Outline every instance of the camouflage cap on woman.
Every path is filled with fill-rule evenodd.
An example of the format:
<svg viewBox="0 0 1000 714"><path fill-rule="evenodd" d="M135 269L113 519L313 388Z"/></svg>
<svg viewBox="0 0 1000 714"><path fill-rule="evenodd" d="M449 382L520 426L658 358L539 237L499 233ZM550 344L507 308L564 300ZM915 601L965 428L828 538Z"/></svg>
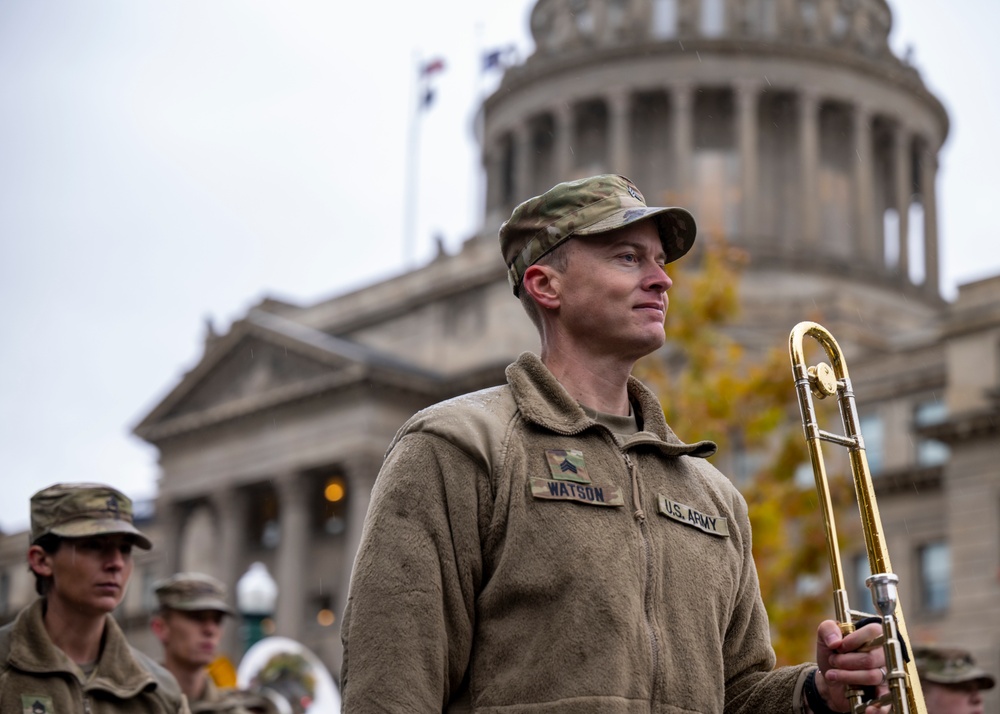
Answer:
<svg viewBox="0 0 1000 714"><path fill-rule="evenodd" d="M31 499L30 533L31 543L36 543L41 537L50 534L66 538L80 538L89 536L120 533L130 535L138 547L149 550L152 546L148 538L133 525L132 501L119 491L109 486L93 483L68 483L53 485L34 494Z"/></svg>
<svg viewBox="0 0 1000 714"><path fill-rule="evenodd" d="M499 236L502 254L508 269L508 279L516 296L526 268L573 235L593 235L613 230L647 218L654 218L669 264L686 254L692 246L696 235L696 222L686 209L674 207L648 207L641 193L629 179L616 175L606 174L558 184L544 193L520 204L500 229Z"/></svg>

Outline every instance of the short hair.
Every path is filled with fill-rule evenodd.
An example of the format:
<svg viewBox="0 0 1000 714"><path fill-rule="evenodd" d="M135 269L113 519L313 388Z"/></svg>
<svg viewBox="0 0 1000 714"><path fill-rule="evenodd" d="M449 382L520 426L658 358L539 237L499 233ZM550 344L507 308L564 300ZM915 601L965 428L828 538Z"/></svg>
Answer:
<svg viewBox="0 0 1000 714"><path fill-rule="evenodd" d="M534 264L548 266L561 273L567 269L569 262L569 252L567 248L569 241L564 241L537 260ZM540 333L542 328L540 308L528 291L523 289L518 291L518 297L523 309L536 328Z"/></svg>
<svg viewBox="0 0 1000 714"><path fill-rule="evenodd" d="M62 545L64 538L51 533L47 533L36 540L32 545L36 545L42 548L44 552L50 555L54 555ZM29 569L34 576L35 580L35 591L40 596L46 596L52 587L53 580L52 576L43 576L36 572L29 564Z"/></svg>

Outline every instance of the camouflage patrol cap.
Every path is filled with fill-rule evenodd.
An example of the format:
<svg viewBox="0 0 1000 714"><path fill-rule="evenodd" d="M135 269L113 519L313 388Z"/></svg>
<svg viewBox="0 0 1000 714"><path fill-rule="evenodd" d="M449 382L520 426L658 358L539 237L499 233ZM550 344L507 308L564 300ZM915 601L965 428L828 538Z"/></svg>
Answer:
<svg viewBox="0 0 1000 714"><path fill-rule="evenodd" d="M41 537L50 534L66 538L79 538L88 536L120 533L130 535L138 547L149 550L152 546L150 540L134 526L132 501L119 491L107 485L94 483L63 483L50 486L38 492L31 497L30 533L31 543L35 544Z"/></svg>
<svg viewBox="0 0 1000 714"><path fill-rule="evenodd" d="M500 229L499 236L502 255L508 268L508 280L516 296L526 269L571 236L600 234L649 218L654 218L668 263L682 257L692 247L696 234L696 224L692 215L685 209L674 207L648 207L643 196L630 180L622 176L606 174L558 184L542 194L520 204Z"/></svg>
<svg viewBox="0 0 1000 714"><path fill-rule="evenodd" d="M226 587L215 578L201 573L191 572L181 572L154 583L154 590L161 607L184 611L215 611L234 616L236 612L226 603Z"/></svg>
<svg viewBox="0 0 1000 714"><path fill-rule="evenodd" d="M994 677L977 666L970 652L957 648L929 647L915 647L915 660L921 679L938 684L961 684L976 681L981 689L992 689L995 685Z"/></svg>

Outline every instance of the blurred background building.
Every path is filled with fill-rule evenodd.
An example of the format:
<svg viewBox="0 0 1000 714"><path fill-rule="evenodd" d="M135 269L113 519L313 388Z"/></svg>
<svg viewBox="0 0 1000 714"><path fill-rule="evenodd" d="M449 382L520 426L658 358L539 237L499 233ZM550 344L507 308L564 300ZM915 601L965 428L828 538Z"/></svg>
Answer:
<svg viewBox="0 0 1000 714"><path fill-rule="evenodd" d="M393 432L415 411L437 400L503 381L503 368L522 351L537 349L537 336L509 291L495 233L516 203L562 180L606 171L633 177L650 204L690 206L704 238L721 237L750 256L741 284L742 315L732 334L753 350L781 346L795 322L817 317L836 335L850 362L879 502L913 640L963 644L994 674L1000 664L1000 276L961 286L953 303L940 297L935 187L938 153L948 134L948 115L913 67L888 48L891 13L884 0L539 0L530 15L535 53L507 70L499 89L484 101L479 118L487 196L482 229L457 252L380 283L309 306L264 300L220 335L208 328L203 357L134 430L160 451L160 492L146 523L159 547L138 559L134 585L120 615L139 645L158 655L146 625L152 580L176 570L202 570L222 578L232 590L253 562L263 562L279 584L274 631L304 642L336 673L340 664L339 621L372 485ZM29 578L22 560L27 538L22 534L0 540L0 613L7 620L31 598ZM859 551L846 558L859 588L867 567ZM715 464L738 478L725 446ZM230 627L228 650L240 652L239 630Z"/></svg>

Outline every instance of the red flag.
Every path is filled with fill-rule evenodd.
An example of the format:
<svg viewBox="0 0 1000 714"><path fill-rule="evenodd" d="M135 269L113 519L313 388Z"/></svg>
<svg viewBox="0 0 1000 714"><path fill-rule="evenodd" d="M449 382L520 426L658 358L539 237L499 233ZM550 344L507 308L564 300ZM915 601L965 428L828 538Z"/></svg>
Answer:
<svg viewBox="0 0 1000 714"><path fill-rule="evenodd" d="M445 69L445 61L441 58L437 58L430 60L423 64L420 70L420 75L426 77L441 71Z"/></svg>

